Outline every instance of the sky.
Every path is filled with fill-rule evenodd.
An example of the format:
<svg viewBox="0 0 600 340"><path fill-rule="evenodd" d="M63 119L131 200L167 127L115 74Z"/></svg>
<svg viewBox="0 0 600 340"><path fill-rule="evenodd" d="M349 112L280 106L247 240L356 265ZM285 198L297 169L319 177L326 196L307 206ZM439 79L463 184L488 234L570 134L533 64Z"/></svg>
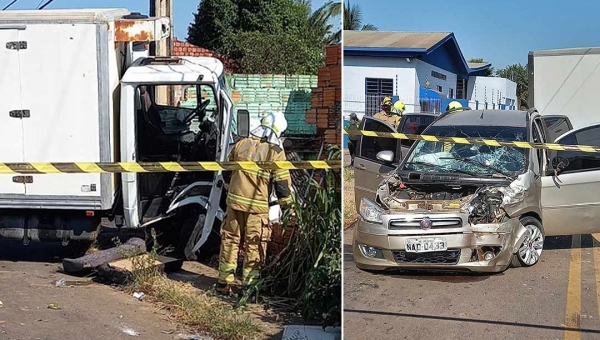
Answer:
<svg viewBox="0 0 600 340"><path fill-rule="evenodd" d="M148 14L150 0L55 0L45 9L84 8L125 8L133 12L139 12L143 14ZM194 12L196 12L199 0L172 0L173 4L174 30L174 36L183 41L187 36L187 28L192 21ZM34 9L38 7L40 3L44 3L48 0L19 0L9 8L12 9ZM313 10L318 8L324 4L327 0L313 0L312 3ZM9 4L13 0L0 0L0 9ZM339 25L335 26L339 29Z"/></svg>
<svg viewBox="0 0 600 340"><path fill-rule="evenodd" d="M499 69L514 63L527 64L528 53L535 50L600 46L600 1L590 0L567 1L547 0L438 0L416 1L381 0L351 0L351 5L356 4L362 9L363 23L373 24L381 31L453 32L465 58L482 58L491 63L494 68Z"/></svg>

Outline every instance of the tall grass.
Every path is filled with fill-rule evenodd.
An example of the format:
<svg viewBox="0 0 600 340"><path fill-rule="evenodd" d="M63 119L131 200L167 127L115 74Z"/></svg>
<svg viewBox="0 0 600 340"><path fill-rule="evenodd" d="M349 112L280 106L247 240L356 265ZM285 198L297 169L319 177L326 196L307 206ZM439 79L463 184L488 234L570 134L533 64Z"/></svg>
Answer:
<svg viewBox="0 0 600 340"><path fill-rule="evenodd" d="M259 282L258 287L268 294L293 299L292 309L300 312L304 320L320 323L324 326L336 326L341 324L341 249L341 172L329 170L322 173L324 181L321 185L313 180L311 196L305 200L303 205L298 202L294 202L297 221L294 231L286 248L266 266L264 273L264 279ZM285 222L290 216L284 216Z"/></svg>

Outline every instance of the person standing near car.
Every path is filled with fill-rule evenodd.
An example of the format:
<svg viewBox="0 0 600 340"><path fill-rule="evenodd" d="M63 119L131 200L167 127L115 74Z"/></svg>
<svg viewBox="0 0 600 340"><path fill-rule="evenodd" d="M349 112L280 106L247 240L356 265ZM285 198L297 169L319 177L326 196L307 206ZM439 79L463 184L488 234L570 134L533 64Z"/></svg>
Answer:
<svg viewBox="0 0 600 340"><path fill-rule="evenodd" d="M222 239L219 260L219 274L217 286L217 291L222 294L230 294L237 266L239 248L243 237L244 253L242 283L245 288L258 280L266 257L266 248L271 236L271 232L269 224L269 198L271 193L269 189L273 186L281 207L285 208L292 201L291 190L291 179L289 170L249 170L236 170L231 173L231 179L228 185L227 210L221 230ZM261 162L286 161L281 136L288 126L283 112L274 112L264 117L261 121L261 125L252 131L249 137L240 139L234 146L229 156L229 161L248 161Z"/></svg>
<svg viewBox="0 0 600 340"><path fill-rule="evenodd" d="M357 145L360 135L348 135L348 148L350 153L351 159L350 166L353 166L356 148L356 143ZM350 113L350 121L347 125L345 129L349 132L355 132L359 130L360 121L355 113Z"/></svg>
<svg viewBox="0 0 600 340"><path fill-rule="evenodd" d="M393 113L392 110L392 106L393 104L391 98L386 97L382 100L381 105L382 111L379 112L372 117L390 125L397 129L401 120L401 116ZM398 107L403 107L404 105L403 103L398 105Z"/></svg>

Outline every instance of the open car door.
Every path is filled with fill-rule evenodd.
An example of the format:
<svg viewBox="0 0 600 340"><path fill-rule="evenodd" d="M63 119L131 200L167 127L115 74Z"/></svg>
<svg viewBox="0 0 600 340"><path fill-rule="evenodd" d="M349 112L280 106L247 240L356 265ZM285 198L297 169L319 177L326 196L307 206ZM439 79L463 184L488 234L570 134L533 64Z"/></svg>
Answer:
<svg viewBox="0 0 600 340"><path fill-rule="evenodd" d="M546 235L567 235L596 233L600 231L600 153L576 151L550 151L550 159L549 172L542 179L542 220ZM555 141L559 144L600 146L600 124L597 124L568 132ZM553 174L552 166L560 163L558 175Z"/></svg>
<svg viewBox="0 0 600 340"><path fill-rule="evenodd" d="M557 138L565 134L573 129L572 125L568 117L563 115L546 115L541 117L543 123L547 134L547 141L552 144Z"/></svg>
<svg viewBox="0 0 600 340"><path fill-rule="evenodd" d="M374 199L377 188L382 179L380 175L384 175L395 169L398 165L400 158L400 140L392 138L372 137L362 135L358 141L356 153L354 161L355 187L355 201L358 212L361 199L365 197ZM360 130L395 133L397 132L392 126L371 117L364 117L360 126ZM390 151L394 152L394 160L390 165L380 160L375 156L382 151Z"/></svg>

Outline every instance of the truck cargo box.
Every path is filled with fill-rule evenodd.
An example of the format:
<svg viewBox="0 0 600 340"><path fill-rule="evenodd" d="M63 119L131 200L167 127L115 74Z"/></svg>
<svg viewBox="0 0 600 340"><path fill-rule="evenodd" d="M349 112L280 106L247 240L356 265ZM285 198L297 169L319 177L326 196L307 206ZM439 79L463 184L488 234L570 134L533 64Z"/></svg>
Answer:
<svg viewBox="0 0 600 340"><path fill-rule="evenodd" d="M2 70L0 81L0 130L0 162L114 162L117 158L117 144L120 75L122 63L121 45L114 42L115 20L131 13L123 9L92 9L84 10L0 11L0 63ZM114 174L66 174L0 175L0 208L38 208L99 210L111 208L115 196L116 178Z"/></svg>
<svg viewBox="0 0 600 340"><path fill-rule="evenodd" d="M529 104L534 107L543 115L567 115L575 129L591 124L600 122L600 109L596 103L600 86L600 48L578 48L538 51L529 52L528 68L529 76Z"/></svg>

